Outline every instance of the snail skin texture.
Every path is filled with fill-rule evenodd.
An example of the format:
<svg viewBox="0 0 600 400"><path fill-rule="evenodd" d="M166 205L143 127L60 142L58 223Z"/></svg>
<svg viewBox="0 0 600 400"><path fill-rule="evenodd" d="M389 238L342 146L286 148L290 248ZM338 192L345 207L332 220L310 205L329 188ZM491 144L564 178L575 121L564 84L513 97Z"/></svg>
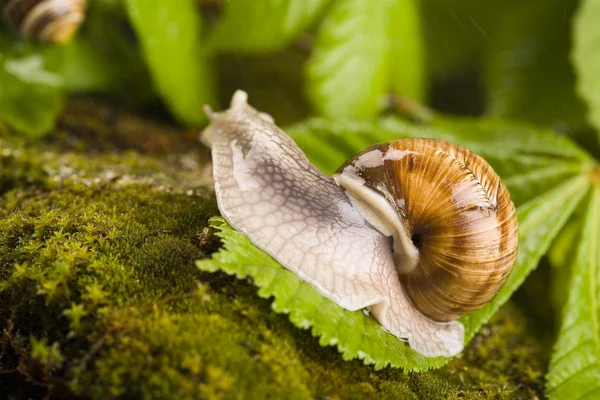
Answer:
<svg viewBox="0 0 600 400"><path fill-rule="evenodd" d="M330 178L313 166L291 138L276 126L272 118L248 105L246 92L236 91L229 110L219 113L205 107L211 122L200 139L212 149L214 185L219 208L224 218L236 229L246 234L252 242L325 296L348 310L367 309L387 331L407 342L415 350L427 356L454 356L464 347L464 326L455 319L479 308L493 298L511 271L517 252L517 222L514 206L506 189L492 169L483 159L466 149L444 141L425 139L398 140L373 146L356 154Z"/></svg>
<svg viewBox="0 0 600 400"><path fill-rule="evenodd" d="M4 13L6 17L24 37L31 38L35 38L43 42L62 44L68 43L76 33L85 18L86 8L86 4L85 0L9 0L4 7Z"/></svg>

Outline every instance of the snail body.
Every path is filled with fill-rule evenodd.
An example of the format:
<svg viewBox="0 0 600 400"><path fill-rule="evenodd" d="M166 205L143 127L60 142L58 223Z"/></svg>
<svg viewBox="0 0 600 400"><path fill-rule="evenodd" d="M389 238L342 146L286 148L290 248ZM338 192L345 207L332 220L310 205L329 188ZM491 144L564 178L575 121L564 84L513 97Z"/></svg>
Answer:
<svg viewBox="0 0 600 400"><path fill-rule="evenodd" d="M15 27L22 36L29 38L35 38L42 42L62 44L69 42L77 32L85 18L86 8L86 0L8 0L5 4L4 9L4 13L9 22Z"/></svg>
<svg viewBox="0 0 600 400"><path fill-rule="evenodd" d="M482 306L494 296L508 276L516 255L517 241L517 225L514 207L506 190L495 173L482 158L459 146L446 142L427 139L398 140L373 146L358 153L349 160L330 178L313 166L291 138L275 125L271 117L248 106L245 92L237 91L229 109L221 114L205 109L211 121L200 139L212 149L215 192L221 214L235 228L246 234L252 242L325 296L348 310L368 309L384 328L426 356L453 356L464 347L464 327L455 319Z"/></svg>

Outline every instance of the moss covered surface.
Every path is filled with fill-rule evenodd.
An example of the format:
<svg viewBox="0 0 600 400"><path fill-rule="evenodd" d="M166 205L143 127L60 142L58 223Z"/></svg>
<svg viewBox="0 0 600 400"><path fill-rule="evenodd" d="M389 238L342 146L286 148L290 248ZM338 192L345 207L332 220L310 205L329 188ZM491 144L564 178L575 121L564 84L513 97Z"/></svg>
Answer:
<svg viewBox="0 0 600 400"><path fill-rule="evenodd" d="M132 124L133 130L150 132L144 142L120 132L131 140L112 143L93 122L83 135L71 135L69 128L76 125L81 131L81 122L70 120L50 143L30 145L9 137L0 137L0 388L12 398L40 398L49 393L58 398L94 398L226 399L233 398L355 399L541 398L546 351L517 304L507 304L473 341L464 354L439 371L406 374L389 368L378 372L358 361L345 362L333 347L320 347L316 338L292 326L286 316L270 312L270 302L257 297L251 281L239 281L222 274L203 274L195 268L194 261L208 255L220 245L204 229L217 210L210 187L206 150L181 138L185 135L139 122ZM99 136L109 141L97 145Z"/></svg>

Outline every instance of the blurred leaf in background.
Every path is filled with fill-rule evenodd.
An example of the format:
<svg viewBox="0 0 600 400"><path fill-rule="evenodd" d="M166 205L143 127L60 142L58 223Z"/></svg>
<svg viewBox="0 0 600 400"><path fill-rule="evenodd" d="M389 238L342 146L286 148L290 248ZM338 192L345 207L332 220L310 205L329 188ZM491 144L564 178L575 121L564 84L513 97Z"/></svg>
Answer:
<svg viewBox="0 0 600 400"><path fill-rule="evenodd" d="M105 3L96 1L89 5L86 21L81 31L65 49L65 84L69 93L81 93L110 94L115 102L134 107L142 106L150 100L153 94L151 80L135 42L135 38L132 32L128 30L127 20L123 17L122 10L118 3Z"/></svg>
<svg viewBox="0 0 600 400"><path fill-rule="evenodd" d="M449 76L469 64L473 64L481 58L482 51L486 46L486 38L481 29L489 25L489 21L497 14L497 6L481 7L478 0L420 0L424 30L423 34L426 40L427 57L428 61L427 65L432 79Z"/></svg>
<svg viewBox="0 0 600 400"><path fill-rule="evenodd" d="M365 2L361 0L347 0L334 3L319 29L316 37L312 55L306 67L306 85L308 95L318 113L329 117L361 119L375 117L386 105L386 95L393 88L401 94L422 100L425 92L424 86L423 59L419 17L417 6L412 0L388 0L376 2Z"/></svg>
<svg viewBox="0 0 600 400"><path fill-rule="evenodd" d="M426 52L426 69L430 92L430 105L444 112L477 116L482 114L484 110L483 100L485 89L481 75L481 61L486 48L486 38L485 33L491 21L498 12L499 5L480 6L480 2L476 0L420 0L424 30L423 34ZM502 7L506 7L506 2L502 2Z"/></svg>
<svg viewBox="0 0 600 400"><path fill-rule="evenodd" d="M56 46L41 46L22 41L16 42L12 39L0 33L0 118L27 136L33 138L43 135L53 128L57 117L63 106L65 92L63 74L63 48Z"/></svg>
<svg viewBox="0 0 600 400"><path fill-rule="evenodd" d="M229 52L266 52L283 49L312 26L331 0L269 0L261 1L231 0L223 3L223 14L212 32L207 45L213 50Z"/></svg>
<svg viewBox="0 0 600 400"><path fill-rule="evenodd" d="M315 112L329 117L358 119L373 118L390 106L390 93L452 111L528 121L566 132L592 148L600 149L595 137L591 140L585 117L585 106L575 93L574 82L579 82L579 92L592 106L589 116L593 119L593 45L593 7L589 5L576 14L578 1L509 1L484 7L476 0L387 0L371 4L356 0L312 0L305 2L282 0L207 2L188 0L143 2L138 0L92 0L81 34L65 49L65 83L68 93L109 93L129 100L129 104L143 106L155 94L162 98L175 119L184 124L197 126L206 122L200 107L222 96L217 94L214 58L221 52L239 56L258 53L286 52L291 46L310 50L302 84ZM567 56L571 53L572 31L575 35L573 57L578 77ZM204 19L217 20L208 26ZM299 68L290 68L296 75Z"/></svg>
<svg viewBox="0 0 600 400"><path fill-rule="evenodd" d="M207 121L202 109L203 104L213 103L215 99L210 59L202 44L201 37L203 21L195 0L174 0L170 1L154 0L126 0L127 11L142 47L143 53L157 90L165 101L173 114L183 123L198 126Z"/></svg>
<svg viewBox="0 0 600 400"><path fill-rule="evenodd" d="M596 142L600 141L600 77L597 72L600 71L600 26L597 21L600 21L600 2L592 0L582 0L579 11L575 14L574 30L573 28L574 47L571 54L571 59L574 64L578 74L577 79L577 90L580 96L586 100L589 110L588 114L589 122L593 124L598 134Z"/></svg>
<svg viewBox="0 0 600 400"><path fill-rule="evenodd" d="M499 12L490 27L489 33L481 32L486 38L487 50L484 60L484 75L487 86L487 115L526 121L555 128L559 131L572 133L581 130L585 127L584 105L574 92L575 74L568 57L571 44L571 19L578 2L557 0L534 0L530 1L511 2L509 7Z"/></svg>

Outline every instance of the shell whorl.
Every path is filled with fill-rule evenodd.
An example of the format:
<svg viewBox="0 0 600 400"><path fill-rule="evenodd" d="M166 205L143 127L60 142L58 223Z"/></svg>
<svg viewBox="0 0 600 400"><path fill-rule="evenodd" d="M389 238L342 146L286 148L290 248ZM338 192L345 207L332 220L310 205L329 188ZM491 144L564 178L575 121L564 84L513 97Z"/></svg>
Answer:
<svg viewBox="0 0 600 400"><path fill-rule="evenodd" d="M491 300L507 279L516 258L518 239L518 229L515 209L508 192L498 176L483 158L460 146L440 140L426 139L404 139L376 145L359 152L338 170L338 174L349 176L352 180L382 196L393 209L400 222L401 230L416 248L416 265L413 269L396 264L402 286L416 309L434 321L449 321L476 310Z"/></svg>
<svg viewBox="0 0 600 400"><path fill-rule="evenodd" d="M86 0L9 0L4 7L4 13L6 17L24 37L31 38L35 38L43 42L48 42L61 44L69 42L76 33L85 18L86 8Z"/></svg>

